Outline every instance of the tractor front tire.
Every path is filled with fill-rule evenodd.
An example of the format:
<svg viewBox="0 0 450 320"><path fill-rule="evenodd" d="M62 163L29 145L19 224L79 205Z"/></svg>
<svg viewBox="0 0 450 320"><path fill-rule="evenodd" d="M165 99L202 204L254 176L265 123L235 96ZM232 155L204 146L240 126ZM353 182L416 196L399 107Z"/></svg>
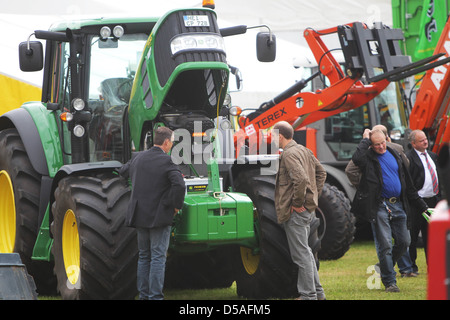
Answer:
<svg viewBox="0 0 450 320"><path fill-rule="evenodd" d="M250 248L242 247L237 248L235 263L237 290L238 295L244 297L252 299L281 298L288 298L298 296L297 285L298 268L292 261L284 229L277 221L274 199L275 175L260 175L259 169L241 172L236 181L236 191L247 194L252 200L257 212L255 219L255 229L259 243L259 253ZM311 224L309 244L315 256L320 248L320 242L317 232L319 225L319 219L315 218ZM317 266L318 261L316 257Z"/></svg>
<svg viewBox="0 0 450 320"><path fill-rule="evenodd" d="M55 192L55 200L52 206L52 210L54 219L51 225L54 238L52 251L55 261L55 273L57 277L59 291L63 299L134 299L137 294L136 277L138 249L135 230L124 225L125 217L130 195L130 190L125 180L113 174L99 174L95 176L72 176L64 178L60 181Z"/></svg>
<svg viewBox="0 0 450 320"><path fill-rule="evenodd" d="M10 128L0 131L0 253L19 253L22 262L33 277L39 294L51 295L56 293L56 279L52 273L53 263L32 260L33 251L39 228L38 222L41 181L42 177L33 167L17 129Z"/></svg>

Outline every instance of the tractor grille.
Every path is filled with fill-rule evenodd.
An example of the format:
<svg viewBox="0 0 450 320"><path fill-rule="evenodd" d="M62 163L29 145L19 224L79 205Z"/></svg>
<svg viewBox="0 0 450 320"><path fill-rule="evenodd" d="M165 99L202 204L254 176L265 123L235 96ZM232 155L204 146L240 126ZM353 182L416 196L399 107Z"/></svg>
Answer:
<svg viewBox="0 0 450 320"><path fill-rule="evenodd" d="M154 50L156 67L159 78L159 82L161 86L165 86L170 76L176 67L182 63L199 61L218 62L222 62L226 63L226 58L225 54L216 52L181 53L172 58L170 47L170 42L173 37L180 34L197 33L204 33L204 32L220 34L214 13L209 11L199 10L187 10L185 11L178 11L168 17L160 27L155 37L155 43ZM209 18L210 26L206 27L185 27L183 19L183 15L207 15Z"/></svg>

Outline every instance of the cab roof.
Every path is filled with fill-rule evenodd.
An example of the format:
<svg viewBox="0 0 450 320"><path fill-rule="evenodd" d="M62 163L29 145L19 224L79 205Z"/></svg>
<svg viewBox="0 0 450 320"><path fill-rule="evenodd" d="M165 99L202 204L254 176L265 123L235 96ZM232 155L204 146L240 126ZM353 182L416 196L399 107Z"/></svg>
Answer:
<svg viewBox="0 0 450 320"><path fill-rule="evenodd" d="M160 18L161 17L102 17L98 18L90 18L74 20L65 20L53 23L48 30L58 32L64 31L68 28L74 31L84 29L91 27L95 27L107 25L148 25L153 27Z"/></svg>

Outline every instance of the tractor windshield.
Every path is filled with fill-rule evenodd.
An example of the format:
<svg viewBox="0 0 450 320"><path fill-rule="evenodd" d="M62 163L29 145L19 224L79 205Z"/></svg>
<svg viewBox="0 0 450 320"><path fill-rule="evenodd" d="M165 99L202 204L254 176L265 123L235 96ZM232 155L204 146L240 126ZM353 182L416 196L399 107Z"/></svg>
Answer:
<svg viewBox="0 0 450 320"><path fill-rule="evenodd" d="M137 66L148 37L146 34L123 35L119 40L108 39L105 41L96 36L91 39L90 73L88 98L90 106L93 112L93 116L89 131L89 136L91 140L90 157L91 161L112 160L122 160L123 143L122 138L122 115L129 102L132 86Z"/></svg>
<svg viewBox="0 0 450 320"><path fill-rule="evenodd" d="M397 101L398 97L395 83L391 83L384 91L373 99L373 113L369 111L372 109L367 105L331 116L325 119L326 126L325 129L325 139L327 143L337 160L350 160L360 141L365 128L370 128L377 124L381 124L386 127L390 136L397 135L399 136L404 134L406 127L406 111L402 104Z"/></svg>
<svg viewBox="0 0 450 320"><path fill-rule="evenodd" d="M390 83L387 88L367 104L357 108L342 112L338 114L327 117L321 122L320 127L323 132L323 138L332 154L333 158L338 161L347 161L351 159L361 139L365 128L371 128L377 124L381 124L385 125L394 142L394 138L399 139L403 136L407 127L408 112L399 99L398 84ZM330 84L325 77L326 82L322 83L319 79L314 81L303 91L312 91L325 88L323 87ZM302 77L306 78L312 75L318 69L314 68L302 67ZM327 151L319 151L325 149L323 148L318 151L325 155L319 160L331 161ZM382 72L377 69L377 73Z"/></svg>
<svg viewBox="0 0 450 320"><path fill-rule="evenodd" d="M376 97L374 98L375 110L376 123L384 125L388 130L389 135L393 138L399 138L404 135L407 124L408 115L406 109L399 99L400 95L397 91L398 84L392 82L389 86Z"/></svg>

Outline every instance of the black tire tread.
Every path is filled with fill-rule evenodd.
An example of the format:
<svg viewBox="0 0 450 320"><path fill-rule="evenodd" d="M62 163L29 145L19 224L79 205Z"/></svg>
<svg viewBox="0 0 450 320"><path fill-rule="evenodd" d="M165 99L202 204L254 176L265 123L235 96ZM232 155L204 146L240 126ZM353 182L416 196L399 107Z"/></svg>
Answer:
<svg viewBox="0 0 450 320"><path fill-rule="evenodd" d="M137 252L136 230L125 226L125 215L127 208L130 194L130 190L124 179L112 174L92 176L73 176L62 179L55 191L55 201L52 207L54 218L52 225L52 230L55 239L52 251L55 258L55 272L58 278L58 290L64 299L134 299L137 293L136 284ZM66 284L67 280L62 257L61 240L61 227L65 212L69 208L73 210L76 215L80 239L81 279L81 284L76 290L68 288Z"/></svg>

